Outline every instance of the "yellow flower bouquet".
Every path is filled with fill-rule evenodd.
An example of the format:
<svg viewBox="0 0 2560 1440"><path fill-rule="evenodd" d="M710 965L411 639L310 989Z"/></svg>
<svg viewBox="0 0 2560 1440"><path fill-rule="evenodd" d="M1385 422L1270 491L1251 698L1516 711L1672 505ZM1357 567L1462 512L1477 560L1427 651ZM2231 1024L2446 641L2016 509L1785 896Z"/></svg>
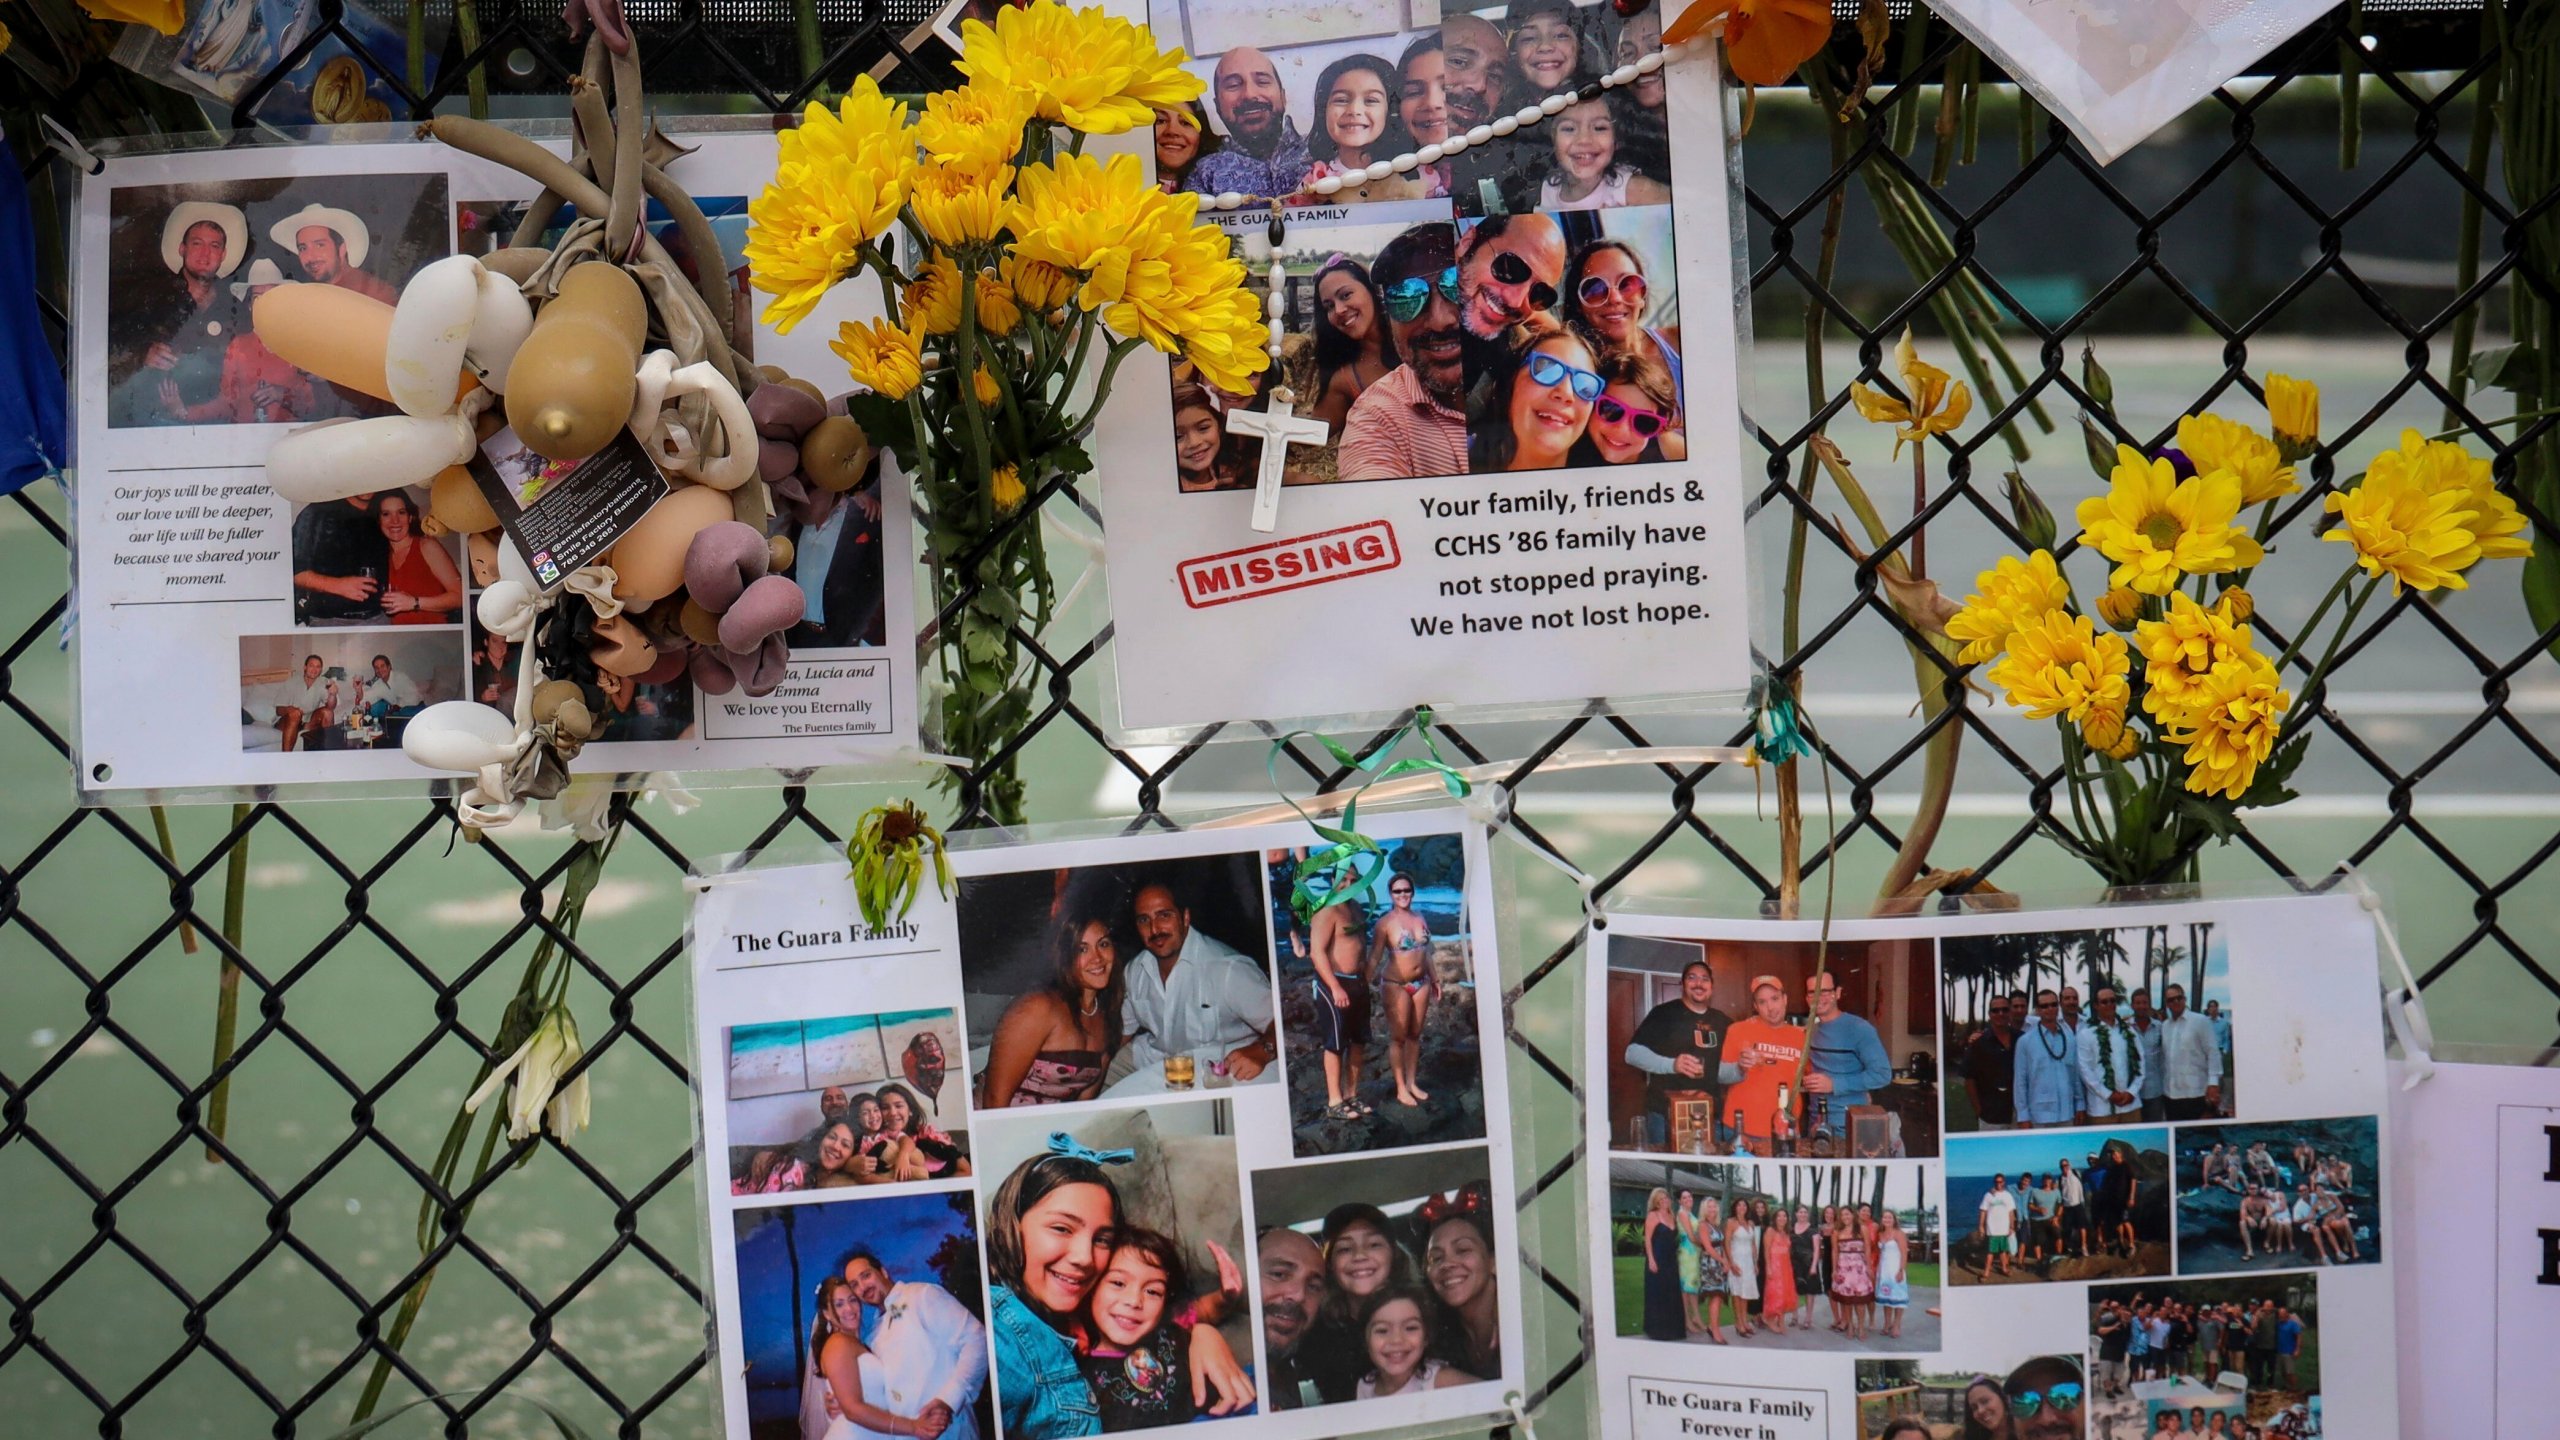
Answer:
<svg viewBox="0 0 2560 1440"><path fill-rule="evenodd" d="M2321 540L2350 546L2351 560L2278 655L2260 650L2257 633L2277 634L2257 612L2247 581L2269 554L2278 500L2301 489L2294 467L2318 449L2318 390L2307 382L2272 374L2265 384L2273 435L2208 412L2181 419L2175 448L2152 456L2118 445L2105 491L2079 504L2077 545L2108 563L2107 588L2083 606L2050 548L1998 561L1942 624L1957 663L1976 664L2009 705L2059 728L2068 808L2048 820L2058 839L2117 885L2191 878L2201 845L2230 835L2235 811L2281 804L2309 743L2306 727L2320 689L2370 601L2387 583L2394 593L2466 588L2466 572L2482 560L2527 556L2524 516L2491 482L2489 465L2456 443L2408 432L2325 498L2329 527ZM2056 536L2038 504L2019 506L2028 538L2049 548ZM2303 656L2314 655L2296 692L2286 681Z"/></svg>
<svg viewBox="0 0 2560 1440"><path fill-rule="evenodd" d="M1046 625L1054 596L1036 517L1037 499L1094 465L1084 446L1121 362L1145 346L1188 360L1215 387L1244 393L1269 363L1265 314L1221 230L1196 218L1199 196L1159 192L1138 157L1085 155L1086 136L1123 134L1203 93L1181 50L1159 50L1145 29L1102 12L1042 1L963 24L965 84L927 96L915 112L863 77L834 109L812 103L799 127L782 135L775 179L752 204L746 253L755 287L772 295L764 318L787 332L835 285L867 271L879 283L880 318L843 324L832 346L860 387L850 409L873 443L897 457L925 505L941 610L942 746L969 757L1009 756L1032 710L1022 671L1024 647ZM1021 819L1022 782L1009 760L993 767L975 804L999 824Z"/></svg>

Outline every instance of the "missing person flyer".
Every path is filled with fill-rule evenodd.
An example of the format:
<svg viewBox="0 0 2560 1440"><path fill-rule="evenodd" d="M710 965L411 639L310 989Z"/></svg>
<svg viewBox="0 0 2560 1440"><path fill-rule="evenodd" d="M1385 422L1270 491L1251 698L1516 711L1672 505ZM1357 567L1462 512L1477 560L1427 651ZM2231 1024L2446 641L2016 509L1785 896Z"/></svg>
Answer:
<svg viewBox="0 0 2560 1440"><path fill-rule="evenodd" d="M1450 139L1659 49L1661 14L1558 2L1506 26L1457 10L1412 24L1392 5L1362 18L1355 43L1336 14L1245 0L1150 0L1153 33L1185 48L1209 92L1191 112L1158 123L1153 152L1159 177L1190 193L1296 197L1220 215L1253 289L1268 299L1276 262L1283 354L1249 394L1222 393L1189 365L1125 369L1101 417L1099 454L1124 731L1152 735L1218 722L1385 714L1412 705L1534 707L1744 690L1748 684L1743 447L1736 390L1732 219L1718 62L1706 50L1459 154L1320 198L1304 186ZM1256 528L1263 484L1276 485L1276 520Z"/></svg>
<svg viewBox="0 0 2560 1440"><path fill-rule="evenodd" d="M113 157L80 191L83 265L74 298L80 468L75 483L77 750L83 794L99 801L133 794L436 778L399 751L406 719L435 702L471 699L512 715L522 659L509 639L477 625L472 560L458 536L427 533L427 487L410 485L311 506L286 502L267 486L268 448L302 424L391 413L392 406L290 367L261 345L250 323L255 298L279 283L334 284L389 303L424 265L455 252L484 254L507 242L535 188L524 177L433 142L248 148ZM917 710L909 516L901 480L887 469L815 520L776 519L810 607L788 638L792 668L771 696L708 695L681 673L607 677L606 730L572 768L627 773L843 764L914 744ZM723 247L739 351L839 390L844 367L825 348L832 322L780 336L759 328L742 258L747 205L774 163L771 135L707 134L670 172L697 197ZM574 467L626 514L666 484L635 443ZM534 517L560 518L533 501L543 487L574 482L504 450L488 458ZM545 538L566 547L527 567L564 573L619 526L552 525ZM653 203L646 222L680 264L696 264L672 218Z"/></svg>
<svg viewBox="0 0 2560 1440"><path fill-rule="evenodd" d="M1833 922L1706 919L1629 907L1593 933L1587 1022L1597 1355L1605 1440L1720 1436L1855 1440L1994 1435L2023 1440L2148 1440L2161 1434L2243 1440L2377 1440L2397 1434L2393 1259L2386 1215L2385 1064L2373 919L2350 894Z"/></svg>
<svg viewBox="0 0 2560 1440"><path fill-rule="evenodd" d="M956 1435L1036 1440L1202 1422L1237 1440L1301 1440L1420 1425L1481 1429L1525 1371L1500 978L1485 852L1461 818L1444 812L1378 822L1384 861L1348 898L1301 924L1288 907L1303 825L1074 840L954 852L955 894L922 893L911 913L875 932L861 923L841 859L697 878L692 937L701 1144L725 1433L734 1440Z"/></svg>

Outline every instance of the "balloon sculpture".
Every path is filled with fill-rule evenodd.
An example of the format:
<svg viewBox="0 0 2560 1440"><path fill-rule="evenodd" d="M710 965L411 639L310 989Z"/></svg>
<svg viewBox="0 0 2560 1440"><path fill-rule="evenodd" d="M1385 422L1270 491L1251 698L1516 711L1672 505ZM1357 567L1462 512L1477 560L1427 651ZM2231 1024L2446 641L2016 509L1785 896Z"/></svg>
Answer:
<svg viewBox="0 0 2560 1440"><path fill-rule="evenodd" d="M621 687L686 680L711 693L767 694L781 681L788 656L784 635L805 613L787 539L765 535L776 510L815 524L872 471L873 451L861 429L808 383L745 362L731 349L727 261L709 223L663 168L682 152L646 119L638 59L617 13L602 14L588 39L583 73L571 82L576 141L566 161L526 138L465 117L437 117L420 132L529 176L543 187L508 246L484 257L454 255L421 268L392 304L327 284L278 284L254 304L257 336L288 364L396 406L398 414L321 422L289 433L269 452L268 481L284 499L310 505L408 485L430 489L428 531L467 536L480 626L516 642L521 669L512 716L468 699L429 705L405 725L401 748L417 764L474 776L458 806L467 837L561 791L580 747L598 736ZM672 488L594 562L545 586L528 571L466 467L502 424L528 449L552 461L582 461L628 432L665 473ZM641 221L644 196L663 205L698 265L691 279ZM554 244L539 243L566 203L577 215Z"/></svg>

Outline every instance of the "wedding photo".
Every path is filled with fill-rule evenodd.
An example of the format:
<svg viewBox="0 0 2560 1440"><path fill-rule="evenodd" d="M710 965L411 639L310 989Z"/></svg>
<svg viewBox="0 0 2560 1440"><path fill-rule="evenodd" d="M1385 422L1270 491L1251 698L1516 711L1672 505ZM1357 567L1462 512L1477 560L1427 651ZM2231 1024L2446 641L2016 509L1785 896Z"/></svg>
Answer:
<svg viewBox="0 0 2560 1440"><path fill-rule="evenodd" d="M1135 1096L1155 1096L1279 1081L1267 912L1260 855L1234 854L964 877L956 894L971 1086L980 1110Z"/></svg>
<svg viewBox="0 0 2560 1440"><path fill-rule="evenodd" d="M1499 1380L1503 1373L1499 1290L1517 1264L1496 1241L1488 1152L1480 1146L1372 1156L1259 1170L1251 1178L1259 1242L1255 1273L1273 1410L1344 1404Z"/></svg>
<svg viewBox="0 0 2560 1440"><path fill-rule="evenodd" d="M1938 1019L1941 996L1931 941L1744 942L1628 936L1611 939L1607 985L1608 1118L1612 1148L1636 1152L1860 1159L1934 1156L1939 1152Z"/></svg>
<svg viewBox="0 0 2560 1440"><path fill-rule="evenodd" d="M982 1144L987 1268L1004 1436L1023 1440L1134 1430L1260 1413L1244 1272L1247 1256L1232 1103L1207 1097L1150 1106L984 1118Z"/></svg>
<svg viewBox="0 0 2560 1440"><path fill-rule="evenodd" d="M1379 865L1347 878L1348 897L1337 901L1326 887L1325 904L1302 926L1290 906L1302 850L1279 850L1268 857L1275 929L1285 938L1274 948L1296 1155L1313 1156L1484 1138L1479 995L1471 950L1463 838L1453 834L1382 839Z"/></svg>
<svg viewBox="0 0 2560 1440"><path fill-rule="evenodd" d="M950 1057L961 1052L956 1015L947 1009L736 1026L727 1031L729 1169L731 1194L754 1195L959 1178L973 1173L968 1144L965 1081L950 1073Z"/></svg>
<svg viewBox="0 0 2560 1440"><path fill-rule="evenodd" d="M733 1217L742 1350L747 1364L748 1432L755 1440L882 1440L925 1433L916 1422L939 1425L942 1440L987 1440L994 1436L984 1291L971 1195L965 1188L742 1210Z"/></svg>

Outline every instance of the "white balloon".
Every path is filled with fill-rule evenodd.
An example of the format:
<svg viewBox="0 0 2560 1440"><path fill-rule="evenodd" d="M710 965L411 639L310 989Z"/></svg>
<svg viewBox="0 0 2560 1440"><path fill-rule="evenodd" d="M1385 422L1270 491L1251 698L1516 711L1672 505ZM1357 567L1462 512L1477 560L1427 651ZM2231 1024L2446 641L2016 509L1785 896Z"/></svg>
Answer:
<svg viewBox="0 0 2560 1440"><path fill-rule="evenodd" d="M506 577L482 589L477 597L475 612L483 628L522 643L530 636L539 612L536 587L527 579ZM512 552L511 544L502 538L500 548L501 559Z"/></svg>
<svg viewBox="0 0 2560 1440"><path fill-rule="evenodd" d="M486 765L503 763L513 758L518 737L512 718L494 708L474 701L456 700L430 705L408 720L403 730L402 749L411 761L432 769L472 774Z"/></svg>
<svg viewBox="0 0 2560 1440"><path fill-rule="evenodd" d="M464 359L488 390L503 395L514 355L533 326L533 310L518 285L502 274L482 268L478 276L478 304Z"/></svg>
<svg viewBox="0 0 2560 1440"><path fill-rule="evenodd" d="M710 458L702 454L699 437L682 449L670 468L717 490L733 490L756 474L760 449L752 415L734 386L709 362L697 362L674 371L666 387L665 398L671 400L695 393L707 395L729 445L725 455ZM656 447L662 455L668 447Z"/></svg>
<svg viewBox="0 0 2560 1440"><path fill-rule="evenodd" d="M269 486L285 499L304 504L318 503L405 486L424 485L445 467L465 463L477 450L473 425L459 413L429 417L402 415L324 421L293 431L275 442L267 456Z"/></svg>
<svg viewBox="0 0 2560 1440"><path fill-rule="evenodd" d="M475 257L457 254L431 263L417 271L402 289L389 330L384 371L391 399L406 413L423 418L443 415L454 409L458 379L480 306L482 268Z"/></svg>

